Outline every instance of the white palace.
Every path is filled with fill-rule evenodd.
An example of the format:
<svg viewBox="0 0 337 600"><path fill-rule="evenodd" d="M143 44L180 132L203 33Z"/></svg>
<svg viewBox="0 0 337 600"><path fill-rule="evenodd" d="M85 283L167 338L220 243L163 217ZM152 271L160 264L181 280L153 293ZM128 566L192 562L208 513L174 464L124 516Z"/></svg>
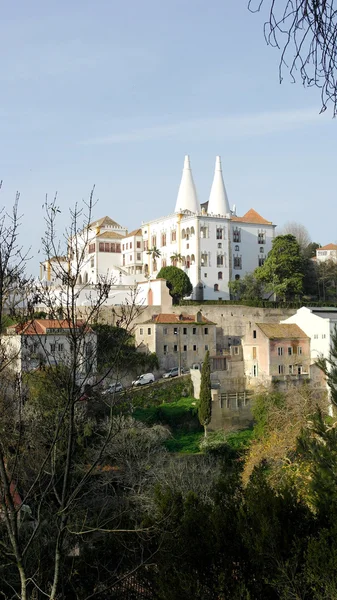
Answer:
<svg viewBox="0 0 337 600"><path fill-rule="evenodd" d="M208 201L200 204L192 174L189 157L186 156L174 212L166 216L149 221L130 233L108 216L91 223L89 227L89 240L85 250L87 258L84 262L78 281L79 285L94 285L99 282L100 278L108 275L114 278L117 287L131 286L138 283L155 279L160 269L165 266L175 265L183 269L188 275L193 286L192 298L196 300L226 300L230 298L228 285L230 281L239 279L262 264L271 248L272 240L275 234L275 225L262 217L252 208L242 217L237 217L235 207L230 208L223 179L220 156L216 158L215 171ZM59 281L52 260L41 262L40 278L56 285ZM70 265L74 264L74 258L70 258Z"/></svg>

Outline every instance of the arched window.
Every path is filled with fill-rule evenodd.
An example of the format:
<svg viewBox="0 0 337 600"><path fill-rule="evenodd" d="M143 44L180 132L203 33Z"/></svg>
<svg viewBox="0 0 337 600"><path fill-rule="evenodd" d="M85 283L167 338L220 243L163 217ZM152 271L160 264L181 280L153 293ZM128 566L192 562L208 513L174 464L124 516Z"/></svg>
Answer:
<svg viewBox="0 0 337 600"><path fill-rule="evenodd" d="M219 291L219 285L218 284L214 284L214 291L217 292Z"/></svg>
<svg viewBox="0 0 337 600"><path fill-rule="evenodd" d="M186 260L186 267L189 268L190 266L190 257L191 256L187 255Z"/></svg>
<svg viewBox="0 0 337 600"><path fill-rule="evenodd" d="M192 225L190 232L190 234L191 236L195 234L195 230L193 226Z"/></svg>
<svg viewBox="0 0 337 600"><path fill-rule="evenodd" d="M193 253L191 256L191 264L195 264L195 256Z"/></svg>
<svg viewBox="0 0 337 600"><path fill-rule="evenodd" d="M89 273L85 272L84 277L84 283L88 283L88 274Z"/></svg>
<svg viewBox="0 0 337 600"><path fill-rule="evenodd" d="M223 279L223 274L220 270L218 273L218 279L221 280Z"/></svg>
<svg viewBox="0 0 337 600"><path fill-rule="evenodd" d="M190 236L190 230L191 229L187 228L186 233L186 239L188 240Z"/></svg>
<svg viewBox="0 0 337 600"><path fill-rule="evenodd" d="M240 280L240 275L238 274L235 275L235 280L238 280L236 281Z"/></svg>
<svg viewBox="0 0 337 600"><path fill-rule="evenodd" d="M80 286L82 283L82 278L81 273L78 277L78 280L77 282Z"/></svg>
<svg viewBox="0 0 337 600"><path fill-rule="evenodd" d="M185 239L186 235L185 229L182 229L181 235L182 239Z"/></svg>

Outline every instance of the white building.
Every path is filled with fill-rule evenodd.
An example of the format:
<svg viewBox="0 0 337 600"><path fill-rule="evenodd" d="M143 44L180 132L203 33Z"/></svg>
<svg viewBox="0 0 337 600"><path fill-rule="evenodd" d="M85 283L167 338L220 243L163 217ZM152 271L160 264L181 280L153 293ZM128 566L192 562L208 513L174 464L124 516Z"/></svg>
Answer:
<svg viewBox="0 0 337 600"><path fill-rule="evenodd" d="M71 327L68 320L46 319L35 319L23 325L14 325L7 328L7 332L1 338L1 342L11 360L9 362L11 368L18 373L22 373L36 369L42 366L53 366L62 365L71 366L72 360L71 343ZM93 375L96 371L97 363L96 351L97 347L97 334L89 327L84 325L82 321L78 321L75 326L79 329L78 342L79 346L76 358L77 363L76 367L79 374L84 377ZM72 330L74 334L74 326Z"/></svg>
<svg viewBox="0 0 337 600"><path fill-rule="evenodd" d="M154 279L162 267L173 265L180 267L189 275L193 288L192 298L198 300L226 300L230 298L229 282L254 271L256 267L261 266L270 250L275 233L275 225L262 217L252 208L242 217L237 217L235 207L230 208L222 174L220 157L216 158L215 170L208 201L200 204L192 174L189 157L186 156L180 185L174 211L166 216L149 221L130 233L109 217L104 217L92 223L84 231L69 242L68 256L71 272L76 273L76 264L81 263L80 272L77 277L79 285L96 284L103 278L110 277L117 286L133 286L147 277ZM50 268L46 266L48 275Z"/></svg>
<svg viewBox="0 0 337 600"><path fill-rule="evenodd" d="M174 214L142 224L142 231L144 248L143 255L144 272L154 276L162 267L173 264L185 270L189 277L193 286L193 298L197 300L226 300L230 297L228 284L231 280L238 279L262 265L270 249L275 233L275 225L260 216L255 210L251 209L242 217L237 217L234 210L230 209L222 174L220 156L216 160L214 177L208 202L199 204L188 155L186 157Z"/></svg>
<svg viewBox="0 0 337 600"><path fill-rule="evenodd" d="M334 261L332 262L337 262L337 245L332 243L331 243L316 250L316 258L317 262L324 262L330 260Z"/></svg>
<svg viewBox="0 0 337 600"><path fill-rule="evenodd" d="M64 276L68 271L69 262L66 256L55 256L40 263L40 280L51 284L56 285L62 284Z"/></svg>
<svg viewBox="0 0 337 600"><path fill-rule="evenodd" d="M71 272L76 272L78 263L80 266L80 272L78 275L78 284L96 284L100 281L102 277L110 277L114 279L120 279L122 263L122 240L127 234L127 229L121 226L109 217L107 216L91 223L84 231L77 235L75 239L69 241L69 248L68 250L71 268Z"/></svg>
<svg viewBox="0 0 337 600"><path fill-rule="evenodd" d="M296 323L308 336L311 340L311 364L314 365L318 358L329 358L332 339L332 335L337 326L337 309L326 307L302 307L292 316L281 323ZM324 379L322 372L316 367L310 369L314 380L316 379L317 383L321 384Z"/></svg>

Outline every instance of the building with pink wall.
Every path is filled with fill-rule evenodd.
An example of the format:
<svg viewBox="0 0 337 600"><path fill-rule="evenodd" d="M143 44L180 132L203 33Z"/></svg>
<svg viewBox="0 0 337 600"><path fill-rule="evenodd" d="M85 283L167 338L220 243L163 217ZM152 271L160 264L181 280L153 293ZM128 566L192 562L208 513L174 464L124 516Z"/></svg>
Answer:
<svg viewBox="0 0 337 600"><path fill-rule="evenodd" d="M310 378L310 338L302 331L298 325L292 324L260 323L251 325L242 342L246 376L248 385L267 385L273 382L285 381L296 383Z"/></svg>

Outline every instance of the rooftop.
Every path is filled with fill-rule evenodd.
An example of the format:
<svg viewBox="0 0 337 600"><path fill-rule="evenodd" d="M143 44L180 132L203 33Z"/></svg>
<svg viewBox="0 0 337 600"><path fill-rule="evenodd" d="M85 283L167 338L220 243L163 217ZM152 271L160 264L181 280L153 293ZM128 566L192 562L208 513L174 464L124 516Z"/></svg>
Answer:
<svg viewBox="0 0 337 600"><path fill-rule="evenodd" d="M152 319L144 323L169 324L207 324L214 325L215 323L209 320L201 315L199 316L200 313L192 316L191 315L177 314L166 314L162 313L157 315L153 315Z"/></svg>
<svg viewBox="0 0 337 600"><path fill-rule="evenodd" d="M68 320L64 319L60 320L56 319L34 319L30 321L23 324L19 324L13 325L7 328L7 333L12 333L28 335L44 335L48 332L49 333L53 333L49 330L55 330L55 332L60 333L60 330L68 331L69 329L74 327L79 328L86 326L84 322L80 320L73 324ZM86 329L89 331L89 328Z"/></svg>
<svg viewBox="0 0 337 600"><path fill-rule="evenodd" d="M260 215L252 208L243 216L241 217L232 216L231 219L233 221L248 223L259 224L265 224L272 225L272 222L265 219Z"/></svg>
<svg viewBox="0 0 337 600"><path fill-rule="evenodd" d="M316 249L318 250L316 251L325 250L337 250L337 245L332 243L330 243L326 245Z"/></svg>
<svg viewBox="0 0 337 600"><path fill-rule="evenodd" d="M137 229L136 229L132 231L125 236L124 237L141 236L142 234L142 230L143 229L139 228Z"/></svg>
<svg viewBox="0 0 337 600"><path fill-rule="evenodd" d="M274 323L255 323L268 339L305 339L309 337L301 330L299 326L295 324L281 323L282 324Z"/></svg>
<svg viewBox="0 0 337 600"><path fill-rule="evenodd" d="M107 231L100 233L96 236L97 238L112 239L122 239L124 236L114 231Z"/></svg>
<svg viewBox="0 0 337 600"><path fill-rule="evenodd" d="M89 227L98 227L111 226L119 228L121 228L121 226L116 222L109 217L107 216L106 216L90 223Z"/></svg>

